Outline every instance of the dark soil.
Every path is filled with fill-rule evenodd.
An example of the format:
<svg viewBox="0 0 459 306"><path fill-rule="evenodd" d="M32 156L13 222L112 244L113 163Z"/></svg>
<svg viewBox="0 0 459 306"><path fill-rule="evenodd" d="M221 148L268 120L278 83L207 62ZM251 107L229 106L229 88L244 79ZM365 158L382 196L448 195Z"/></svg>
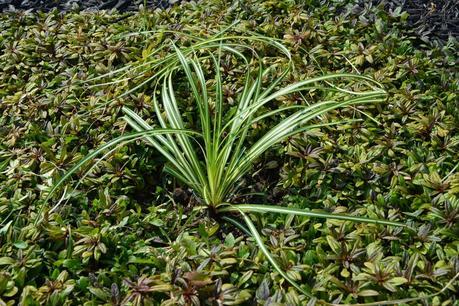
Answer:
<svg viewBox="0 0 459 306"><path fill-rule="evenodd" d="M408 22L409 26L415 30L418 35L428 38L431 37L435 37L445 41L446 41L450 35L459 40L459 1L455 0L398 0L394 1L380 1L388 10L395 10L397 6L402 7L402 11L405 11L409 13Z"/></svg>

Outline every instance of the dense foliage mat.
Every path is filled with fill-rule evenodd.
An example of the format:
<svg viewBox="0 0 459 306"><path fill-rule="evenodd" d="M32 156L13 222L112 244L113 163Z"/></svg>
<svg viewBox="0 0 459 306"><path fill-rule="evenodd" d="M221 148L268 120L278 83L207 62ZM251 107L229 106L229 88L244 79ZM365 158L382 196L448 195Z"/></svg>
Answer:
<svg viewBox="0 0 459 306"><path fill-rule="evenodd" d="M45 213L43 222L33 224L52 185L85 154L130 129L121 119L125 105L154 125L153 87L147 83L136 93L128 91L139 84L130 78L112 85L108 76L103 87L87 81L146 58L168 39L175 39L179 45L188 45L188 37L165 31L178 30L198 36L211 35L240 18L230 33L240 35L251 31L284 40L291 49L295 66L290 82L333 72L367 74L385 86L390 98L382 103L334 111L317 121L362 119L345 125L320 127L290 138L256 161L255 174L241 179L241 202L270 203L404 222L417 230L411 231L374 224L355 224L338 220L321 220L304 217L262 215L251 219L268 239L264 243L289 276L310 290L317 298L334 303L358 303L410 298L435 294L422 302L429 305L457 304L459 261L459 165L459 113L456 41L450 39L444 46L426 45L404 27L407 15L402 12L387 13L378 7L353 14L351 8L341 4L339 17L328 6L307 11L292 1L256 1L230 5L210 0L204 4L189 3L163 11L145 12L130 16L93 13L60 15L57 11L35 15L26 12L0 15L0 140L0 303L32 305L167 304L306 304L310 299L295 290L272 268L252 238L208 214L195 209L196 196L162 172L165 160L153 149L139 143L125 146L107 156L85 176L82 170L66 190L50 200L54 204L61 202L57 211ZM223 94L229 106L238 98L243 73L237 63L230 60L221 62L228 77L222 84ZM310 91L306 95L291 95L267 105L271 109L322 99L320 92ZM252 138L262 135L279 120L255 125ZM270 47L261 54L279 66L286 64ZM187 103L187 86L180 91L191 123L197 110Z"/></svg>

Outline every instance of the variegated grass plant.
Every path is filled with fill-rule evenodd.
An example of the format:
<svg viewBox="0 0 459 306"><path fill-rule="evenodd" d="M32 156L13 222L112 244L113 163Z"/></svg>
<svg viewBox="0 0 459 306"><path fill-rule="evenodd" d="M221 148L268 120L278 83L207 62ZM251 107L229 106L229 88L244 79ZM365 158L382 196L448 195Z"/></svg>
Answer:
<svg viewBox="0 0 459 306"><path fill-rule="evenodd" d="M344 73L323 75L303 80L284 86L284 81L292 65L268 83L265 83L273 68L264 67L262 58L247 44L239 43L243 41L268 45L280 52L291 62L291 55L287 48L278 41L266 37L254 36L241 37L233 36L223 36L221 31L218 35L205 39L190 37L194 42L191 46L179 48L170 40L171 53L161 58L156 57L160 50L151 53L147 59L91 80L95 81L111 77L111 81L101 85L113 85L138 75L140 83L122 96L126 96L148 84L154 86L153 102L156 115L156 125L151 125L128 107L123 107L124 119L134 131L112 140L90 153L62 176L52 188L46 200L50 200L54 192L74 173L89 161L102 154L108 155L121 145L142 139L161 153L167 161L165 171L193 190L202 208L207 209L251 235L274 268L289 282L300 291L312 298L311 293L290 278L280 266L264 244L263 239L248 214L257 213L273 213L371 223L394 226L406 226L396 222L314 211L277 205L255 204L235 204L230 202L238 192L239 182L252 170L254 162L273 146L294 135L311 129L342 123L338 122L310 122L335 109L383 102L386 98L386 93L381 84L365 76ZM222 58L225 54L241 59L246 69L244 84L236 101L236 110L228 116L226 112L227 106L223 92L224 77L221 68ZM198 129L189 130L180 109L180 101L174 87L181 76L187 84L198 113ZM266 110L268 105L277 99L295 93L303 93L309 90L325 91L327 99L320 102L286 106L276 109ZM253 125L268 118L282 118L261 137L249 145L248 138ZM209 70L213 66L213 80L206 80ZM358 86L342 88L343 80ZM58 201L50 211L56 210L62 201ZM238 221L234 216L239 214L243 222Z"/></svg>

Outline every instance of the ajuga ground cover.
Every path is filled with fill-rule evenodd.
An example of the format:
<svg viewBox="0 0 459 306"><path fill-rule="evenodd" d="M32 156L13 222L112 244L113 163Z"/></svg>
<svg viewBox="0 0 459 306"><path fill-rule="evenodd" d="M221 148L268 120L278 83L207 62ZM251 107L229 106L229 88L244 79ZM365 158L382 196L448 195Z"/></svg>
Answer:
<svg viewBox="0 0 459 306"><path fill-rule="evenodd" d="M459 241L459 157L459 116L456 41L426 44L403 26L408 16L399 10L389 13L375 6L353 15L351 5L341 3L324 6L283 1L224 2L205 1L152 12L145 11L129 16L102 13L60 14L56 11L44 14L14 13L0 16L0 140L0 303L31 305L208 305L357 304L401 300L400 304L453 305L458 303ZM203 195L167 173L167 158L141 140L105 152L76 172L47 199L51 190L72 167L97 148L143 124L160 125L156 118L155 93L159 93L148 71L130 68L171 55L170 40L183 51L198 38L209 37L225 29L235 37L258 34L279 40L290 50L292 63L277 49L253 40L238 41L256 52L271 71L262 81L271 82L288 70L286 78L275 87L276 91L296 82L333 73L363 75L382 85L388 96L381 102L334 109L309 122L317 126L272 145L270 150L255 159L252 171L238 178L237 192L230 200L235 203L260 203L324 213L332 213L402 223L409 228L289 215L258 214L247 216L280 268L274 268L250 231L244 232L243 218L234 213L232 224L211 210L201 209ZM244 89L246 65L230 56L216 57L222 77L220 93L228 114L235 111ZM170 78L187 128L194 130L202 123L183 69ZM321 102L328 97L319 87L275 98L260 109L267 112ZM252 124L245 139L252 145L286 117L281 111ZM209 62L203 62L206 84L214 89L218 78L205 69ZM130 115L131 122L122 119L128 109L143 119ZM300 285L300 291L288 279ZM424 300L408 300L425 296Z"/></svg>

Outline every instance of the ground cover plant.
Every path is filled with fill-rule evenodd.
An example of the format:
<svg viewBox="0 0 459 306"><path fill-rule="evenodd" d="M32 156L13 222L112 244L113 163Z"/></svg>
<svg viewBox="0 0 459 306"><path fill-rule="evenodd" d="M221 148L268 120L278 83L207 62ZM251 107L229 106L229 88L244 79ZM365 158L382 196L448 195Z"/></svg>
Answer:
<svg viewBox="0 0 459 306"><path fill-rule="evenodd" d="M4 303L43 304L235 304L305 304L311 299L280 276L280 270L321 300L337 303L373 302L439 294L414 303L456 304L458 262L457 193L457 78L455 69L454 40L442 45L424 45L408 32L398 30L405 17L400 11L391 15L374 7L357 16L345 9L341 17L334 18L333 8L319 7L308 10L294 2L273 3L266 1L241 6L218 3L194 4L127 18L103 13L61 16L56 12L45 15L2 16L2 34L1 115L2 126L0 208L2 287L0 295ZM88 86L89 80L146 59L172 35L179 47L191 44L192 39L163 32L146 39L141 35L125 35L133 28L144 30L178 30L204 37L216 32L216 26L238 18L242 20L230 33L239 34L251 31L284 39L293 51L291 77L278 87L327 73L362 73L382 84L389 92L387 102L332 111L311 124L361 119L336 126L322 126L288 138L255 161L255 174L243 177L235 203L285 203L297 209L317 208L336 213L402 222L417 230L413 232L380 225L267 214L259 215L250 221L267 237L266 248L280 265L279 271L271 266L253 238L208 216L206 212L192 208L200 205L184 185L160 174L166 161L155 150L139 143L121 147L98 162L89 174L78 170L74 183L50 202L60 205L43 215L42 222L35 223L44 204L42 200L65 173L88 153L131 129L120 120L125 105L140 117L130 123L153 125L155 86L145 85L140 90L124 94L152 76L135 71L115 84ZM221 82L221 93L234 111L244 88L244 67L234 60L221 57L222 72L231 77ZM314 89L304 97L294 94L272 101L263 112L298 105L300 100L318 102L325 96ZM284 117L279 113L252 126L246 140L252 144ZM252 43L270 64L288 68L288 63L271 48ZM186 86L176 89L185 118L199 118L183 90ZM272 69L274 80L284 69ZM210 17L202 13L209 10L220 13ZM216 79L204 83L214 89ZM179 71L173 78L187 80ZM206 73L208 62L199 62ZM158 58L168 55L159 51Z"/></svg>
<svg viewBox="0 0 459 306"><path fill-rule="evenodd" d="M251 204L236 205L230 201L237 196L237 187L251 169L254 162L266 151L279 142L297 134L323 126L337 125L343 122L333 122L310 125L306 123L334 109L361 104L383 102L387 94L378 83L360 75L344 74L329 74L297 82L275 91L276 87L288 73L290 66L271 83L263 87L263 80L270 72L261 65L261 58L256 76L253 80L248 68L241 95L237 99L236 111L230 116L224 116L228 111L225 107L222 88L223 78L220 73L222 52L226 50L238 56L248 64L250 60L239 49L247 49L246 45L228 42L229 38L220 33L214 38L202 39L184 51L191 55L190 59L172 42L173 54L163 59L147 61L130 67L119 69L126 74L125 69L133 69L138 73L138 67L142 67L143 74L154 74L146 80L153 81L155 89L160 86L163 109L158 102L156 92L153 93L153 102L159 127L154 128L127 107L123 106L124 120L137 132L118 137L90 153L64 174L52 188L46 199L50 199L54 191L86 163L108 149L114 150L119 143L123 144L143 138L164 156L168 162L165 171L192 189L199 208L209 210L213 216L230 222L246 233L253 236L263 253L283 277L299 290L312 299L311 293L303 289L282 270L265 246L256 228L244 212L271 212L312 217L328 218L405 227L402 223L344 215L315 212L287 207L279 207L275 205ZM337 92L357 96L340 102L333 96L328 100L304 105L294 105L260 113L260 109L272 101L289 94L321 89L333 93ZM189 87L185 92L193 92L194 108L198 111L200 128L195 131L185 126L174 89L174 84L178 83L176 73L181 68L185 74ZM293 110L295 112L273 126L250 147L246 148L246 140L253 125L267 118ZM341 78L362 80L374 83L371 91L354 91L331 84L330 81ZM215 76L214 94L210 91L201 62L207 60L214 64ZM290 59L290 52L281 44L267 37L253 36L245 39L266 43L280 50ZM225 214L229 212L241 213L247 228ZM200 51L206 51L207 56L200 58L195 54ZM316 84L321 82L327 83L329 88ZM50 211L57 209L61 202L59 201ZM213 54L212 49L218 47L217 54ZM121 79L117 79L109 83L118 83ZM231 39L243 40L244 36ZM98 79L115 73L111 72ZM148 85L145 81L140 85Z"/></svg>

